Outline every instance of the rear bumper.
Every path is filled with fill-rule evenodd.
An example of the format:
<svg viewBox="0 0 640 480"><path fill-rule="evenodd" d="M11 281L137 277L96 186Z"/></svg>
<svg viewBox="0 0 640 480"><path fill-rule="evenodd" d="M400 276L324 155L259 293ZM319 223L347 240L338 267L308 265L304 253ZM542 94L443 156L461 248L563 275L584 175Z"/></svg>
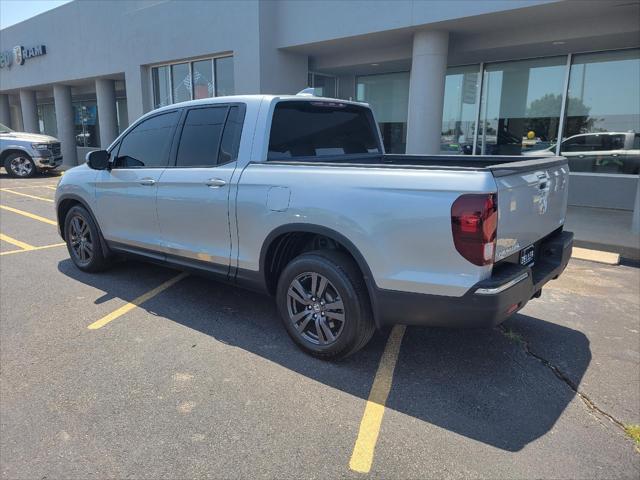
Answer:
<svg viewBox="0 0 640 480"><path fill-rule="evenodd" d="M429 295L377 289L374 305L376 323L380 326L399 324L464 328L489 327L497 325L522 308L531 299L540 295L541 289L549 280L557 278L565 269L570 259L573 245L573 233L560 231L549 236L540 243L537 257L534 267L527 267L512 263L505 263L495 267L491 277L476 284L463 296L457 297Z"/></svg>

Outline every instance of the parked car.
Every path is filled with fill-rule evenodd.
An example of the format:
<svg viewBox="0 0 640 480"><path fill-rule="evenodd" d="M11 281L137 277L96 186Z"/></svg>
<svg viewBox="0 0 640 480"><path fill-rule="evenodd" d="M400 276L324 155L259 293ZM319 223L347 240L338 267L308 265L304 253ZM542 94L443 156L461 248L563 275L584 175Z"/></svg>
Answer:
<svg viewBox="0 0 640 480"><path fill-rule="evenodd" d="M385 154L373 115L368 105L338 100L296 96L236 96L193 101L160 108L138 119L105 150L88 153L86 164L67 171L56 190L56 206L61 235L77 268L94 273L107 267L114 255L130 255L211 274L220 279L274 295L286 331L303 350L323 358L345 357L366 345L376 327L397 324L461 327L494 326L522 308L531 299L540 295L543 286L563 271L570 257L574 235L563 230L568 190L567 160L561 157L539 158L398 155Z"/></svg>
<svg viewBox="0 0 640 480"><path fill-rule="evenodd" d="M0 165L4 166L8 174L14 177L20 177L24 178L33 176L38 172L49 171L58 167L63 161L60 143L55 137L45 135L22 132L17 132L0 123Z"/></svg>
<svg viewBox="0 0 640 480"><path fill-rule="evenodd" d="M576 172L616 173L636 175L640 173L640 134L633 132L600 132L574 135L561 142L560 154L568 158L570 170ZM523 155L546 156L555 156L556 145L552 145L548 149L532 152L523 152Z"/></svg>

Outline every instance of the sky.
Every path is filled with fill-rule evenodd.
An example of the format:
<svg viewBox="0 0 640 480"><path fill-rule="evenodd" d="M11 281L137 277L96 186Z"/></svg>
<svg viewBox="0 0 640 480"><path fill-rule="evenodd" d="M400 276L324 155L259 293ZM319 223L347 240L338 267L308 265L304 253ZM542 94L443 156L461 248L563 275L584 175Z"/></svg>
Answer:
<svg viewBox="0 0 640 480"><path fill-rule="evenodd" d="M12 25L69 2L70 0L0 0L0 30Z"/></svg>

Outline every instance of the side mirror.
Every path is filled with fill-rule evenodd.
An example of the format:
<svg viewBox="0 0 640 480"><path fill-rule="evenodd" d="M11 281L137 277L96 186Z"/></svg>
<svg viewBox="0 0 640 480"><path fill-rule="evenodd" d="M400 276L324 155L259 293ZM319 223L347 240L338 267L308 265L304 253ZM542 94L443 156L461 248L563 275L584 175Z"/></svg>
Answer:
<svg viewBox="0 0 640 480"><path fill-rule="evenodd" d="M110 154L105 150L98 150L89 152L86 157L86 162L90 168L97 170L104 170L108 168L109 164Z"/></svg>

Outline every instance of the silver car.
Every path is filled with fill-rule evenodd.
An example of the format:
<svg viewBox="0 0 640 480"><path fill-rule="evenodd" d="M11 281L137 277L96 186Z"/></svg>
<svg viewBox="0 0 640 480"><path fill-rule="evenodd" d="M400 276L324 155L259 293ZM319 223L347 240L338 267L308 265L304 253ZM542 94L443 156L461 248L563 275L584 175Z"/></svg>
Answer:
<svg viewBox="0 0 640 480"><path fill-rule="evenodd" d="M640 133L632 132L599 132L574 135L564 140L561 145L560 154L568 159L571 172L613 173L637 175L640 171ZM545 149L523 152L523 156L555 156L556 144Z"/></svg>
<svg viewBox="0 0 640 480"><path fill-rule="evenodd" d="M4 166L9 176L25 178L31 177L37 173L54 169L61 165L63 159L60 142L53 136L15 131L0 123L0 165Z"/></svg>

